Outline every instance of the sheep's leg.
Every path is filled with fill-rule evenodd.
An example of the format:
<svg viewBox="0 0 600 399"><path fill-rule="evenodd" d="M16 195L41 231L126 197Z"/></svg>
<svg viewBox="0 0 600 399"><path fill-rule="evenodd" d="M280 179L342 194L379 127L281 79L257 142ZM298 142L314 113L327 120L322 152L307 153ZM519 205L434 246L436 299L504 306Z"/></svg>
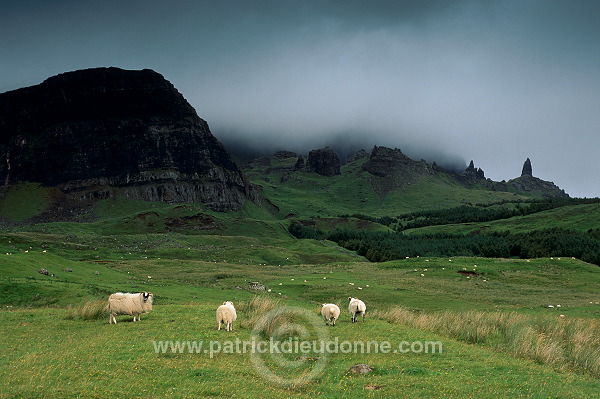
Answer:
<svg viewBox="0 0 600 399"><path fill-rule="evenodd" d="M221 321L219 321L218 324L218 331L220 331L221 327Z"/></svg>
<svg viewBox="0 0 600 399"><path fill-rule="evenodd" d="M365 320L365 314L363 311L362 316L362 321L364 324Z"/></svg>
<svg viewBox="0 0 600 399"><path fill-rule="evenodd" d="M109 317L109 324L113 324L113 320L115 325L116 323L117 325L117 322L115 316L111 313Z"/></svg>

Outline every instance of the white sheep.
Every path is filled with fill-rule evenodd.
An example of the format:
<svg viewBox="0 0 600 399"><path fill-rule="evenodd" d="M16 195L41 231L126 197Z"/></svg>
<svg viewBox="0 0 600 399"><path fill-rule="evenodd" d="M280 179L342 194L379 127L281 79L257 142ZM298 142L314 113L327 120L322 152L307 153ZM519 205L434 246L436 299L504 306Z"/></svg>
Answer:
<svg viewBox="0 0 600 399"><path fill-rule="evenodd" d="M340 309L337 305L333 304L323 304L321 310L321 314L323 317L325 321L326 325L333 326L335 326L336 321L339 317L340 313Z"/></svg>
<svg viewBox="0 0 600 399"><path fill-rule="evenodd" d="M115 293L110 295L108 301L108 309L110 313L109 324L117 324L115 315L133 315L133 322L141 320L140 314L147 313L152 310L153 294L149 292L142 292L140 293Z"/></svg>
<svg viewBox="0 0 600 399"><path fill-rule="evenodd" d="M364 322L364 318L366 311L366 307L365 303L361 300L357 298L352 297L348 297L349 303L348 309L351 315L351 319L353 323L357 321L357 317L358 315L362 315L362 322Z"/></svg>
<svg viewBox="0 0 600 399"><path fill-rule="evenodd" d="M221 328L221 323L225 324L226 331L232 331L232 323L236 320L237 316L235 308L231 301L226 301L221 305L219 306L216 312L216 317L218 325L218 330L222 329Z"/></svg>

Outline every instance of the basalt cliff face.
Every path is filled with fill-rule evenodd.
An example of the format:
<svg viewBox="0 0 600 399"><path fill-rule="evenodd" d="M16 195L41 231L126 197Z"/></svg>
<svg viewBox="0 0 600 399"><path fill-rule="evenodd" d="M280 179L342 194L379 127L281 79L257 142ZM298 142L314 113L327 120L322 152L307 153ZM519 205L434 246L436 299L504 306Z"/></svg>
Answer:
<svg viewBox="0 0 600 399"><path fill-rule="evenodd" d="M151 70L132 71L115 68L96 68L66 73L52 77L38 85L0 94L0 181L6 185L22 181L35 182L57 187L71 199L110 198L118 193L131 198L152 201L181 202L202 202L215 211L238 211L246 199L258 199L242 172L232 160L223 146L211 133L207 124L177 90L161 75Z"/></svg>

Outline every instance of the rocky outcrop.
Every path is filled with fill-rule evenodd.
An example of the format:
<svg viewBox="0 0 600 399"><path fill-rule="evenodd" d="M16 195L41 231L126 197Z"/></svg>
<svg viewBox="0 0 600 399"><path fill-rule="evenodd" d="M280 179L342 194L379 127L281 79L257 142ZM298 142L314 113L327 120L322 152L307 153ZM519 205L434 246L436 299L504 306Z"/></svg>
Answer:
<svg viewBox="0 0 600 399"><path fill-rule="evenodd" d="M301 155L297 160L294 166L294 171L298 171L304 169L305 167L305 161L303 157Z"/></svg>
<svg viewBox="0 0 600 399"><path fill-rule="evenodd" d="M471 160L470 163L463 173L463 175L467 177L481 179L485 179L485 175L484 171L480 168L475 168L473 160Z"/></svg>
<svg viewBox="0 0 600 399"><path fill-rule="evenodd" d="M523 165L522 172L521 176L533 176L532 173L532 167L531 162L529 158L527 158Z"/></svg>
<svg viewBox="0 0 600 399"><path fill-rule="evenodd" d="M339 157L331 148L327 147L323 149L319 149L310 151L306 163L306 168L309 172L313 172L325 176L332 176L340 174L341 163Z"/></svg>
<svg viewBox="0 0 600 399"><path fill-rule="evenodd" d="M532 167L530 159L527 158L523 166L522 173L520 177L508 181L506 185L517 191L545 198L567 198L570 196L562 189L561 189L551 181L546 181L533 176L532 173Z"/></svg>
<svg viewBox="0 0 600 399"><path fill-rule="evenodd" d="M362 168L371 174L376 176L383 177L391 176L404 166L410 166L416 162L402 153L400 149L393 149L379 146L375 146L372 151L368 161L363 164Z"/></svg>
<svg viewBox="0 0 600 399"><path fill-rule="evenodd" d="M528 175L524 175L515 179L509 180L506 184L519 192L545 198L567 198L570 196L562 189L561 189L551 181L547 181Z"/></svg>
<svg viewBox="0 0 600 399"><path fill-rule="evenodd" d="M52 77L38 85L0 94L0 149L3 161L0 165L0 179L7 185L19 181L30 181L58 187L71 198L107 198L119 193L132 198L154 201L181 202L202 202L212 209L219 211L239 210L247 198L256 198L244 175L232 160L223 146L212 134L207 124L177 90L162 75L150 70L132 71L115 68L97 68L66 73Z"/></svg>

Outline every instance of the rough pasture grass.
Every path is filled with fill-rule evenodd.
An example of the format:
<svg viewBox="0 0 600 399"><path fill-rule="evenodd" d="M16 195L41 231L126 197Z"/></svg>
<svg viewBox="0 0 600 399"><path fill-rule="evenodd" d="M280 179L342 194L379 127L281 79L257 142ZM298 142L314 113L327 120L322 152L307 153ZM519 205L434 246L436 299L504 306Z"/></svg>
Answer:
<svg viewBox="0 0 600 399"><path fill-rule="evenodd" d="M563 316L533 316L511 312L482 312L478 311L458 312L417 313L401 308L394 308L384 312L376 312L375 316L391 322L403 324L415 328L428 330L472 344L484 344L496 349L533 360L542 364L547 364L563 371L575 371L588 373L596 377L600 377L600 321L593 319L567 318Z"/></svg>
<svg viewBox="0 0 600 399"><path fill-rule="evenodd" d="M60 309L26 309L0 312L0 332L4 338L0 350L0 397L86 397L93 398L116 397L227 397L256 398L268 396L275 398L311 398L392 397L421 398L425 397L530 398L594 398L600 390L599 380L584 375L556 371L552 368L489 349L466 344L428 332L379 320L369 320L364 324L352 324L345 318L340 318L337 326L327 330L338 341L357 340L391 341L440 340L443 344L443 354L332 353L323 374L309 384L293 388L280 387L266 382L253 368L248 354L230 353L206 354L175 351L155 352L153 341L183 341L224 342L230 339L248 339L251 326L236 325L233 332L217 331L214 314L219 301L207 300L200 303L158 306L139 322L134 323L123 317L117 325L109 325L107 319L85 321L65 319L66 310ZM347 375L347 370L356 363L367 363L375 369L372 373L360 376ZM248 316L241 310L237 315L241 321Z"/></svg>

